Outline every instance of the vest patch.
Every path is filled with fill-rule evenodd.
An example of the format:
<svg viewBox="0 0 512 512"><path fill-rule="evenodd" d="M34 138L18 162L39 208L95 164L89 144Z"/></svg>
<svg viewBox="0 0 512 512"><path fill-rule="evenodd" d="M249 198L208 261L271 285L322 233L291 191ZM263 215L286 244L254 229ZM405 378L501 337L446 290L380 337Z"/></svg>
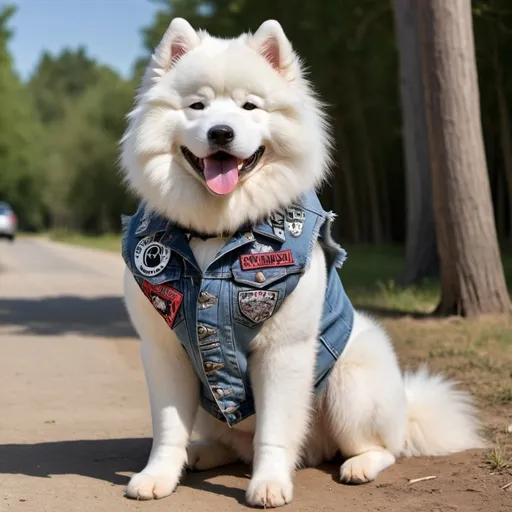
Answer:
<svg viewBox="0 0 512 512"><path fill-rule="evenodd" d="M155 240L153 235L141 239L137 244L134 251L134 258L135 266L140 273L147 277L155 276L162 272L169 262L171 255L171 250L167 247Z"/></svg>
<svg viewBox="0 0 512 512"><path fill-rule="evenodd" d="M160 315L162 316L168 325L172 328L181 304L183 300L183 294L182 294L170 286L162 285L155 286L144 280L142 286L142 291L151 302Z"/></svg>
<svg viewBox="0 0 512 512"><path fill-rule="evenodd" d="M276 267L289 266L294 264L294 262L291 250L286 250L282 251L254 254L247 254L240 256L240 262L243 270L250 270L269 267Z"/></svg>
<svg viewBox="0 0 512 512"><path fill-rule="evenodd" d="M288 208L286 214L286 226L288 230L293 237L298 237L302 234L303 228L305 221L305 213L303 209L297 206L293 206Z"/></svg>
<svg viewBox="0 0 512 512"><path fill-rule="evenodd" d="M238 301L240 310L244 316L256 323L261 323L271 317L276 307L279 295L279 291L265 290L256 290L254 291L244 291L238 292Z"/></svg>
<svg viewBox="0 0 512 512"><path fill-rule="evenodd" d="M285 224L284 214L278 211L272 213L268 220L269 223L272 228L274 233L283 243L286 239L284 228Z"/></svg>

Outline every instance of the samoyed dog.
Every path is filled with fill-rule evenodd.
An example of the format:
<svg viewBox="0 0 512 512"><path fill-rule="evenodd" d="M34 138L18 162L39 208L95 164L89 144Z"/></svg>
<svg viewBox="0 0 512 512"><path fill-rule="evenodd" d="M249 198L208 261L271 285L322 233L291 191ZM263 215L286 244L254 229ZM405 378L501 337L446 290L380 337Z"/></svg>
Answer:
<svg viewBox="0 0 512 512"><path fill-rule="evenodd" d="M331 142L324 112L305 75L300 61L278 22L265 21L255 33L224 40L194 29L182 18L173 19L146 71L122 142L122 165L127 183L142 200L138 214L126 221L123 254L127 263L124 301L141 340L141 352L149 390L153 429L153 446L146 467L129 481L127 496L139 499L163 498L174 491L185 468L203 470L242 460L253 465L246 497L249 506L279 507L292 501L294 472L301 466L315 466L341 453L344 461L340 469L340 482L358 484L372 481L400 456L441 455L484 446L470 396L454 387L454 383L423 370L403 375L389 338L382 326L351 307L334 268L343 262L343 252L328 235L333 215L321 209L314 192L327 179Z"/></svg>

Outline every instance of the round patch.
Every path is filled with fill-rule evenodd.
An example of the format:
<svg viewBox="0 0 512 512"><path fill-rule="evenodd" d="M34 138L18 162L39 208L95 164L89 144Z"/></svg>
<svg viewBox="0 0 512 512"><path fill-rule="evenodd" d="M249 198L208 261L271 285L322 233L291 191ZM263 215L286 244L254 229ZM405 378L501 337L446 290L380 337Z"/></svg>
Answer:
<svg viewBox="0 0 512 512"><path fill-rule="evenodd" d="M171 250L167 247L155 240L153 235L144 238L138 242L134 252L134 259L137 270L144 276L151 277L160 273L166 266L170 260Z"/></svg>

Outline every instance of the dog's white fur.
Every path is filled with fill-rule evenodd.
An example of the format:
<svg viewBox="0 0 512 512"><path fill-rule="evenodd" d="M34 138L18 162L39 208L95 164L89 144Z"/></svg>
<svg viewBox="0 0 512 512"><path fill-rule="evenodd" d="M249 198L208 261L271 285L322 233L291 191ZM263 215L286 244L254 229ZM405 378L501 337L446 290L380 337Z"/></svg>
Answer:
<svg viewBox="0 0 512 512"><path fill-rule="evenodd" d="M361 484L375 479L379 472L393 464L397 456L440 455L483 446L470 397L448 381L423 369L403 377L387 333L375 322L357 311L349 343L333 370L324 391L315 398L313 392L315 352L326 282L324 254L319 245L314 248L311 265L277 314L267 321L253 342L250 369L257 414L231 429L198 408L199 387L197 378L179 341L143 294L128 270L125 277L125 298L130 317L142 340L141 349L150 395L154 441L146 468L130 480L126 495L141 499L163 498L176 488L183 468L207 469L238 460L253 462L253 473L247 493L247 503L257 506L279 506L292 501L294 470L301 465L315 466L341 452L346 459L341 468L341 481ZM266 21L255 34L232 40L220 40L202 32L197 33L184 19L173 20L147 71L122 143L122 159L128 184L153 208L180 225L220 236L206 241L193 238L192 249L203 272L227 240L221 237L234 231L246 221L257 221L276 208L290 203L303 192L317 186L325 178L329 155L329 138L321 108L304 77L301 66L278 22ZM210 153L206 133L214 124L230 124L236 135L232 152L241 159L247 158L262 144L267 149L257 168L241 180L231 195L214 196L181 155L180 146L187 146L196 156L205 157ZM188 446L194 424L202 439ZM207 109L194 111L188 105L201 100ZM247 112L240 107L249 100L259 108Z"/></svg>

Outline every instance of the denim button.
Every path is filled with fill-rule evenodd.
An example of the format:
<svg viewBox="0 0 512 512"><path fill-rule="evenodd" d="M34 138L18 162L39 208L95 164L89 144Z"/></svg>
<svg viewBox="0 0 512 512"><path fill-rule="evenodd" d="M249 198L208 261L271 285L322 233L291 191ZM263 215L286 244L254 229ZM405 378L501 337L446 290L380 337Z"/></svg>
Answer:
<svg viewBox="0 0 512 512"><path fill-rule="evenodd" d="M200 293L198 300L199 305L199 309L208 309L214 305L218 303L218 298L209 293L205 291L204 291Z"/></svg>
<svg viewBox="0 0 512 512"><path fill-rule="evenodd" d="M225 364L221 363L208 361L204 363L204 368L206 375L210 375L223 368Z"/></svg>
<svg viewBox="0 0 512 512"><path fill-rule="evenodd" d="M266 279L264 274L262 273L264 272L257 272L255 275L255 280L257 283L261 283L265 282Z"/></svg>
<svg viewBox="0 0 512 512"><path fill-rule="evenodd" d="M214 329L203 325L199 325L197 331L199 340L202 340L214 334L216 334L217 331Z"/></svg>

